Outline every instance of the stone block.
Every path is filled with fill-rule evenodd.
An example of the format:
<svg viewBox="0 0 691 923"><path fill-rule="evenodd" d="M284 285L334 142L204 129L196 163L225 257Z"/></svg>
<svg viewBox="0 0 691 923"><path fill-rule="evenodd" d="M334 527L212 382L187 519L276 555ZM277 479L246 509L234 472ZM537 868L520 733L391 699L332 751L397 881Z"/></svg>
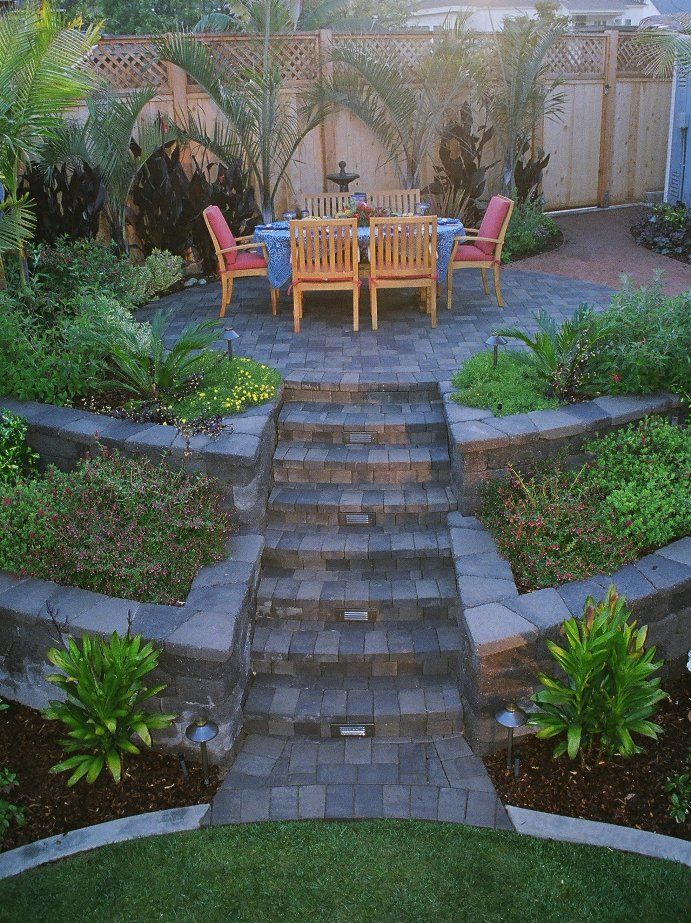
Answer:
<svg viewBox="0 0 691 923"><path fill-rule="evenodd" d="M537 627L540 631L547 631L561 624L570 617L570 613L563 599L555 588L546 588L517 596L513 599L505 602L508 607Z"/></svg>
<svg viewBox="0 0 691 923"><path fill-rule="evenodd" d="M502 603L495 602L464 610L463 619L467 630L474 654L481 657L522 646L535 640L537 633L535 626Z"/></svg>
<svg viewBox="0 0 691 923"><path fill-rule="evenodd" d="M651 554L641 559L635 563L635 567L651 582L656 589L665 589L684 584L691 581L691 567L674 559L658 554Z"/></svg>
<svg viewBox="0 0 691 923"><path fill-rule="evenodd" d="M657 551L657 554L687 566L691 568L691 536L687 536L676 541Z"/></svg>

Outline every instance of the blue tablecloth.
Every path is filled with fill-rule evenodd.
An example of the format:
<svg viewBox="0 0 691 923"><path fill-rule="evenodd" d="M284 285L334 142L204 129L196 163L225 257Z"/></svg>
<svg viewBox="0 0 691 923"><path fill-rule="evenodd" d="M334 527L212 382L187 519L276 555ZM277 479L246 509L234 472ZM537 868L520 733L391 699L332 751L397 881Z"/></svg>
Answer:
<svg viewBox="0 0 691 923"><path fill-rule="evenodd" d="M272 287L280 288L291 281L290 238L287 222L277 222L270 226L259 226L255 229L254 241L266 243L269 261L268 272L269 281ZM452 253L454 237L463 235L464 227L460 220L450 219L439 219L437 234L437 254L438 276L441 282L445 280ZM369 227L360 227L358 231L358 240L361 247L368 246L370 233Z"/></svg>

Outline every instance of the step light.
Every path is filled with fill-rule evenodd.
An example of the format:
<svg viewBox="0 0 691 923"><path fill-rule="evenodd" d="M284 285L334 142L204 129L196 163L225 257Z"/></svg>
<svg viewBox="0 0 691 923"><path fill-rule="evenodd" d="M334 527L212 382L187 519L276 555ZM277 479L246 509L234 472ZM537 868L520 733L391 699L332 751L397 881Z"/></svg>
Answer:
<svg viewBox="0 0 691 923"><path fill-rule="evenodd" d="M348 622L362 622L375 621L377 617L377 610L368 609L364 610L352 609L344 609L346 608L338 610L341 619Z"/></svg>
<svg viewBox="0 0 691 923"><path fill-rule="evenodd" d="M344 442L347 444L370 444L374 442L374 437L372 433L366 432L361 432L354 431L344 433Z"/></svg>
<svg viewBox="0 0 691 923"><path fill-rule="evenodd" d="M374 736L374 723L364 723L362 724L331 724L331 738L366 738Z"/></svg>
<svg viewBox="0 0 691 923"><path fill-rule="evenodd" d="M375 521L375 513L353 513L347 512L339 514L339 522L341 525L360 526L365 526L374 525Z"/></svg>

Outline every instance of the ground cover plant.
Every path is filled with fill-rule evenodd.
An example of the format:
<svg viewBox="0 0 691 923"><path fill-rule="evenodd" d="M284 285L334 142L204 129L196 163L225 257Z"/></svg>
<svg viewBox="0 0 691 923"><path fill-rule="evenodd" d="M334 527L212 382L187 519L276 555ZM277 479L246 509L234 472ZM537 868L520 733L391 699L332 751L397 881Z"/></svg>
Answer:
<svg viewBox="0 0 691 923"><path fill-rule="evenodd" d="M549 216L545 214L540 203L535 200L517 204L514 210L508 227L502 252L502 262L509 263L521 258L545 251L549 249L553 249L561 243L563 235L555 221Z"/></svg>
<svg viewBox="0 0 691 923"><path fill-rule="evenodd" d="M684 262L691 262L691 210L680 202L675 205L665 203L653 206L649 213L631 227L631 231L637 243L656 252Z"/></svg>
<svg viewBox="0 0 691 923"><path fill-rule="evenodd" d="M28 426L24 419L9 411L2 411L0 415L0 485L11 485L32 471L38 456L27 443L27 434Z"/></svg>
<svg viewBox="0 0 691 923"><path fill-rule="evenodd" d="M691 466L691 433L687 427L677 427L664 420L648 419L592 441L586 446L593 459L578 471L567 470L559 464L542 463L527 473L510 467L508 479L491 481L485 491L481 519L494 535L501 553L510 561L519 591L526 592L613 571L691 531L691 500L688 489Z"/></svg>
<svg viewBox="0 0 691 923"><path fill-rule="evenodd" d="M537 410L557 408L560 401L555 397L548 397L544 392L544 384L533 365L525 354L514 351L499 351L495 367L491 353L480 353L468 359L452 379L455 390L452 397L455 402L467 406L491 409L495 416L499 417L511 414Z"/></svg>
<svg viewBox="0 0 691 923"><path fill-rule="evenodd" d="M0 760L0 844L13 823L20 825L24 822L25 813L22 807L3 797L18 786L16 773L3 766ZM5 711L10 707L0 699L0 712Z"/></svg>
<svg viewBox="0 0 691 923"><path fill-rule="evenodd" d="M246 921L335 921L481 921L489 923L572 923L575 919L597 923L639 918L656 923L682 917L688 903L687 870L681 865L621 853L448 824L421 822L373 821L354 824L313 822L238 825L164 837L149 838L108 847L0 882L0 906L10 909L13 921L113 921L189 918L191 906L196 919Z"/></svg>
<svg viewBox="0 0 691 923"><path fill-rule="evenodd" d="M0 487L0 569L117 596L149 602L174 603L185 598L195 575L204 564L223 558L230 525L228 516L221 508L221 497L210 479L152 464L145 459L131 459L107 452L83 461L69 474L51 467L44 477Z"/></svg>

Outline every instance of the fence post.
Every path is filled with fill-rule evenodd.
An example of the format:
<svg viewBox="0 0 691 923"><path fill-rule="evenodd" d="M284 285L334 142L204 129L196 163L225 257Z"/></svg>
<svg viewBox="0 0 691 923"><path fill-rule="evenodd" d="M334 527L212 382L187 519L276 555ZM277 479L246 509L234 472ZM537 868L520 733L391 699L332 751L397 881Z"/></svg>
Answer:
<svg viewBox="0 0 691 923"><path fill-rule="evenodd" d="M598 190L597 199L599 207L608 207L610 203L610 196L612 177L617 81L617 62L618 40L619 34L617 30L609 30L605 34L604 75L601 121L598 178Z"/></svg>
<svg viewBox="0 0 691 923"><path fill-rule="evenodd" d="M336 171L337 164L336 141L336 130L335 119L334 115L328 115L321 123L320 129L322 161L323 191L327 192L327 170ZM333 36L332 29L321 29L318 34L318 53L319 57L318 72L321 78L331 78L333 74L333 64L331 58L331 51Z"/></svg>

